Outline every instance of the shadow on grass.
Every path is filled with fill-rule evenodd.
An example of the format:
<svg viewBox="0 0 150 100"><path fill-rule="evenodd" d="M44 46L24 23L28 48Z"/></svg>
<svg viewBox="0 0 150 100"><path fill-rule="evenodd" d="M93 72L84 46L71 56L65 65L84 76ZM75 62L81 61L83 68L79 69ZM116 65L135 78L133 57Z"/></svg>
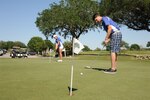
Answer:
<svg viewBox="0 0 150 100"><path fill-rule="evenodd" d="M95 68L88 66L84 68L86 69L90 69L100 71L106 71L108 69L100 68Z"/></svg>
<svg viewBox="0 0 150 100"><path fill-rule="evenodd" d="M106 71L108 69L100 68L91 68L91 69L99 71Z"/></svg>
<svg viewBox="0 0 150 100"><path fill-rule="evenodd" d="M72 87L72 91L77 91L79 89L73 88ZM68 89L70 93L70 89L71 89L69 85L68 88Z"/></svg>

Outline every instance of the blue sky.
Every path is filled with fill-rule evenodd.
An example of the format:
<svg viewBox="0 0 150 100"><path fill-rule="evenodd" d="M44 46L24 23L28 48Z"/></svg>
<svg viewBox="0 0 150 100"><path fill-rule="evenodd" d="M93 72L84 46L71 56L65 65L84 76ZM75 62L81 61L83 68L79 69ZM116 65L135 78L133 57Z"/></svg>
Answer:
<svg viewBox="0 0 150 100"><path fill-rule="evenodd" d="M45 38L41 32L38 29L35 24L36 19L38 15L38 12L40 12L45 9L48 8L50 3L54 2L58 3L60 1L58 0L1 0L0 7L0 41L20 41L26 44L27 44L30 39L34 36L38 36L43 38L44 40ZM146 47L147 42L150 41L150 32L144 31L136 31L129 29L125 26L124 25L121 29L123 36L123 40L130 44L130 45L136 43L140 45L141 46ZM87 34L83 35L80 37L80 41L84 44L89 46L92 49L94 49L98 47L100 48L102 47L101 44L105 37L106 34L107 33L102 30L100 30L100 34L98 31L93 32L93 31L88 32ZM53 43L54 41L54 40L50 38L49 38ZM63 39L63 41L67 41L65 40Z"/></svg>

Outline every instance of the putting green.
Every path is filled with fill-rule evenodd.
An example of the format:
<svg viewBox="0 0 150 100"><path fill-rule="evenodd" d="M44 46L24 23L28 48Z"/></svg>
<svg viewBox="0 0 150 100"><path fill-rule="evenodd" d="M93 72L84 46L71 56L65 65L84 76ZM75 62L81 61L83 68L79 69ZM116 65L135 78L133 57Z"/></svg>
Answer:
<svg viewBox="0 0 150 100"><path fill-rule="evenodd" d="M150 100L150 94L149 96L150 90L150 61L146 60L144 61L140 60L136 60L131 57L119 57L118 68L118 72L113 75L103 73L101 69L110 68L110 61L109 56L85 56L81 55L74 58L65 58L63 62L59 63L55 61L57 59L52 59L46 58L24 59L0 59L0 100L71 100L128 100ZM70 84L70 73L72 64L74 67L74 73L73 88L77 90L72 92L74 96L70 97L68 87ZM86 66L90 66L94 69L85 69ZM83 72L83 75L79 74Z"/></svg>

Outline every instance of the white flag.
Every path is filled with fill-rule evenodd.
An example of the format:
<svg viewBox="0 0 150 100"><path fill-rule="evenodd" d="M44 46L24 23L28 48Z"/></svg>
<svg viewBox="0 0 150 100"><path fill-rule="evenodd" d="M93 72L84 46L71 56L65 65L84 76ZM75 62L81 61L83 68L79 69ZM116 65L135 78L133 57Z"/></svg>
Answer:
<svg viewBox="0 0 150 100"><path fill-rule="evenodd" d="M72 45L74 46L73 49L74 49L73 52L77 54L84 48L83 44L78 40L74 38L73 41L74 44Z"/></svg>

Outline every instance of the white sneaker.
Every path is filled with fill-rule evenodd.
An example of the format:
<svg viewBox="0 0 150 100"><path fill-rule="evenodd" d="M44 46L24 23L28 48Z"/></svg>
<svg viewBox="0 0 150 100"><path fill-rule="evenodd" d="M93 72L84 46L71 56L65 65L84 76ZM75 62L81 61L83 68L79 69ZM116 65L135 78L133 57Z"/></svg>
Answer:
<svg viewBox="0 0 150 100"><path fill-rule="evenodd" d="M57 62L62 62L62 60L57 60Z"/></svg>

